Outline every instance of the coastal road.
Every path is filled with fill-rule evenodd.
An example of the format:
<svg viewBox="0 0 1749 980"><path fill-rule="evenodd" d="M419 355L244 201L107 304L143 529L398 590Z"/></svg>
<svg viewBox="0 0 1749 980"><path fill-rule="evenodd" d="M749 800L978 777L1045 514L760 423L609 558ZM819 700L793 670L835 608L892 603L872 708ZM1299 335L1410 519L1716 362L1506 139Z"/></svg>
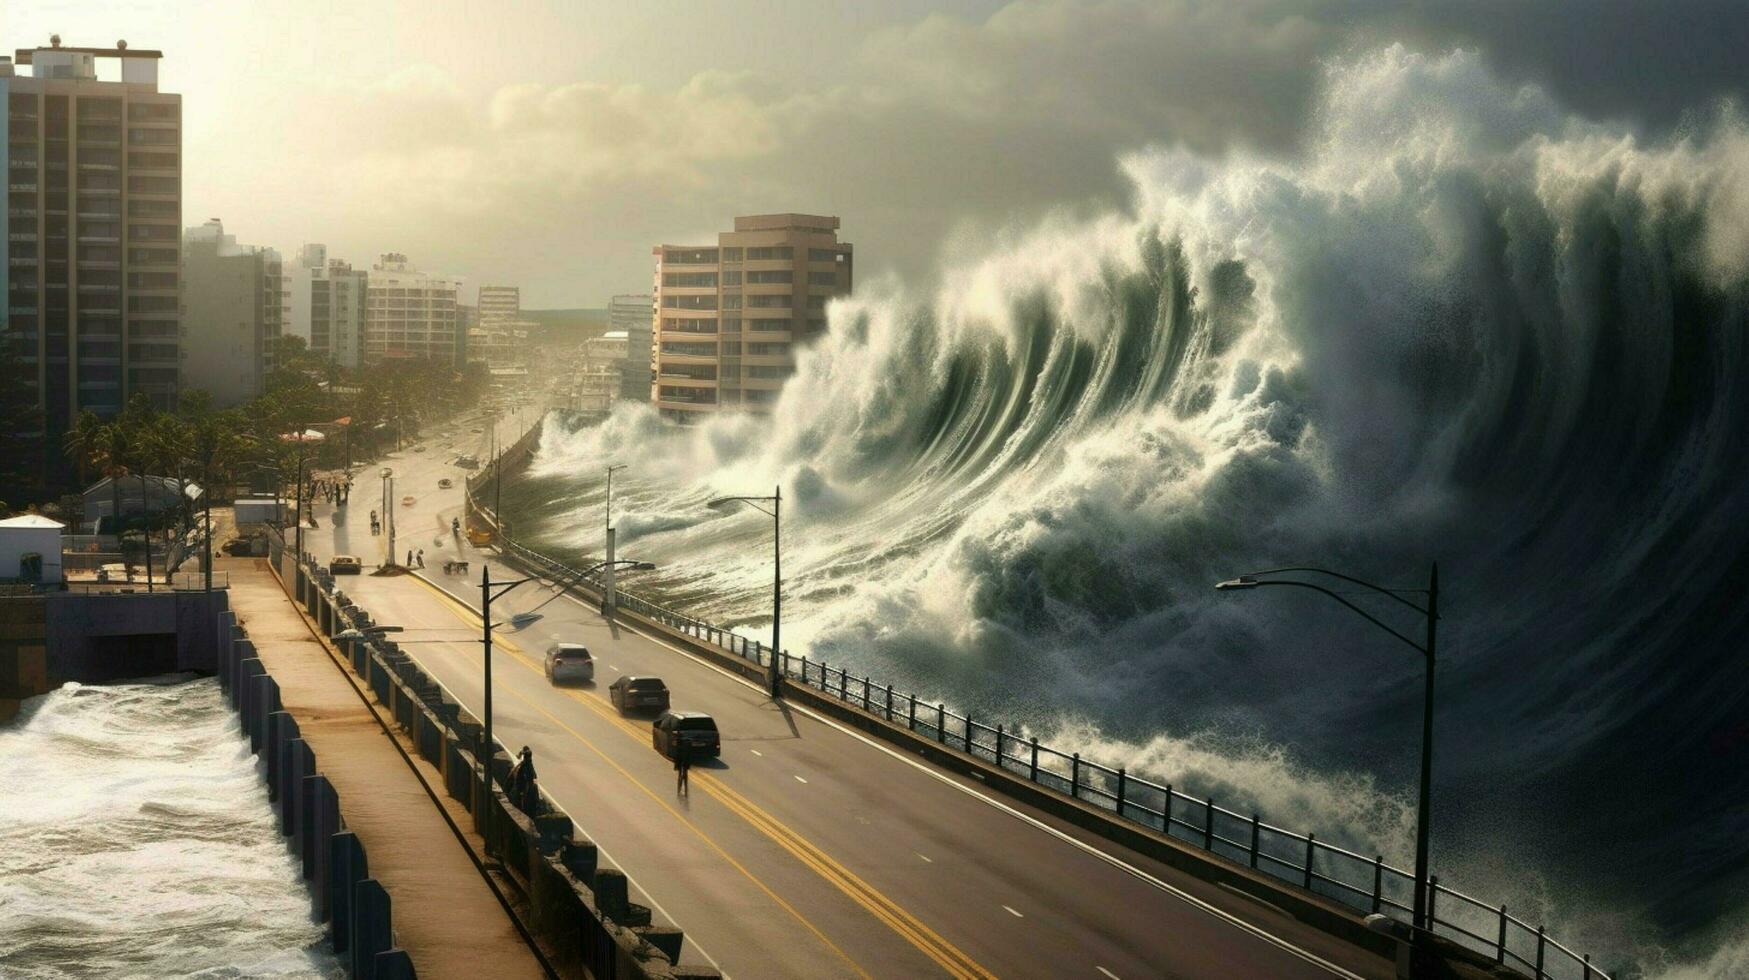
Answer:
<svg viewBox="0 0 1749 980"><path fill-rule="evenodd" d="M1273 909L1168 868L847 729L802 707L775 702L756 685L602 617L594 608L535 581L493 604L495 621L538 608L542 617L523 630L494 633L494 733L509 749L531 746L543 788L634 882L634 898L687 932L683 961L708 962L737 977L1187 977L1390 977L1392 964L1307 927ZM357 576L339 584L381 623L404 626L400 645L476 717L482 709L478 575L490 558L449 534L450 519L461 514L461 471L447 462L485 439L459 425L456 439L429 438L422 453L405 452L387 462L396 470L396 497L413 496L413 506L396 505L398 551L425 549L424 576ZM677 794L672 767L650 748L649 718L621 717L607 702L607 684L622 674L662 676L672 690L674 708L708 711L723 730L723 758L695 769L689 795ZM384 555L384 538L369 534L368 510L382 506L376 480L361 478L346 514L319 505L320 529L305 531L305 546L324 561L337 552L357 554L372 568ZM561 689L547 683L540 663L545 648L556 640L585 643L597 658L596 685ZM474 563L466 580L439 571L444 557L459 555ZM522 572L490 562L493 578L521 578Z"/></svg>

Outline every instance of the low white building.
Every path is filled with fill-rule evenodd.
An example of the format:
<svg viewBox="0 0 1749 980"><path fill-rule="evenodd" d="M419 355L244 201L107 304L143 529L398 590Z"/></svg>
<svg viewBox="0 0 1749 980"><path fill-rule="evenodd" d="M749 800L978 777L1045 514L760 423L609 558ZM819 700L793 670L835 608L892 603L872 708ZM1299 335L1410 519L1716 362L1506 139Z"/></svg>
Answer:
<svg viewBox="0 0 1749 980"><path fill-rule="evenodd" d="M0 579L7 579L56 583L63 581L62 560L62 533L64 525L52 519L34 514L27 514L0 521Z"/></svg>

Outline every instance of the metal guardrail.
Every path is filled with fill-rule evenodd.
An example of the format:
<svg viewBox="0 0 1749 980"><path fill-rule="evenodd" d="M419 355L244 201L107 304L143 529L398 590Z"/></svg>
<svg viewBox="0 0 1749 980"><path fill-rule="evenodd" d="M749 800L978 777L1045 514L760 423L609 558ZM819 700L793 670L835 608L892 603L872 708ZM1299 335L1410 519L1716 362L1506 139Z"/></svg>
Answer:
<svg viewBox="0 0 1749 980"><path fill-rule="evenodd" d="M777 655L782 675L860 710L1053 790L1212 854L1335 901L1363 914L1379 913L1410 922L1415 874L1387 863L1381 855L1368 856L1262 821L1259 814L1239 812L1163 784L1045 745L1017 728L981 721L846 670L783 651ZM1433 932L1499 964L1529 971L1535 980L1611 980L1584 955L1548 936L1547 929L1447 885L1431 874L1428 913ZM760 642L649 601L615 585L618 606L767 669L774 653ZM600 573L581 577L577 569L500 534L498 549L557 580L604 588ZM497 515L472 498L472 482L467 486L469 506L498 528Z"/></svg>

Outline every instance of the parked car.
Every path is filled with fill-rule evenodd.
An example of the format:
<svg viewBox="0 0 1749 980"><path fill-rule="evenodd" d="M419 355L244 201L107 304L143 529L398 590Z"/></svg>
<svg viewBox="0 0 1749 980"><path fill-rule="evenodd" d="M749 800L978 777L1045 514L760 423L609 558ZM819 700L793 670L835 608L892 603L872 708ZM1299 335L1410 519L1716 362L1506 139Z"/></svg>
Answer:
<svg viewBox="0 0 1749 980"><path fill-rule="evenodd" d="M594 681L594 662L588 649L580 643L555 643L547 649L545 659L545 674L550 683L556 684L569 683L588 683Z"/></svg>
<svg viewBox="0 0 1749 980"><path fill-rule="evenodd" d="M449 489L453 487L453 481L448 478L441 478L438 482L438 487L441 489Z"/></svg>
<svg viewBox="0 0 1749 980"><path fill-rule="evenodd" d="M653 709L666 712L670 705L670 692L663 681L656 677L644 677L622 676L614 681L609 688L609 696L611 704L622 713L633 710Z"/></svg>
<svg viewBox="0 0 1749 980"><path fill-rule="evenodd" d="M361 574L361 561L355 556L343 554L337 554L331 560L329 566L330 574L336 575L345 574Z"/></svg>
<svg viewBox="0 0 1749 980"><path fill-rule="evenodd" d="M465 454L457 457L453 464L457 466L466 469L474 469L478 468L480 464L478 460L474 455L469 454Z"/></svg>
<svg viewBox="0 0 1749 980"><path fill-rule="evenodd" d="M677 712L669 711L664 713L653 722L653 748L666 758L673 758L673 746L682 740L690 744L693 758L720 756L720 735L714 719L706 713L687 711Z"/></svg>

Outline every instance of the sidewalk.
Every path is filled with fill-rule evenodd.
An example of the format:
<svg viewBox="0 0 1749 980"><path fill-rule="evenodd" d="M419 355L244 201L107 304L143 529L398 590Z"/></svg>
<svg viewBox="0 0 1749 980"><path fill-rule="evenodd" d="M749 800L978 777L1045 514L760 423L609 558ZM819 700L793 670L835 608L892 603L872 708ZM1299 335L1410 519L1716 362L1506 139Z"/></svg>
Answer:
<svg viewBox="0 0 1749 980"><path fill-rule="evenodd" d="M391 897L397 945L407 950L421 978L540 978L543 970L434 801L325 646L319 642L262 558L215 559L215 569L229 570L231 607L246 625L261 660L278 683L283 707L295 717L301 733L340 797L342 819L366 847L372 876L380 880Z"/></svg>

